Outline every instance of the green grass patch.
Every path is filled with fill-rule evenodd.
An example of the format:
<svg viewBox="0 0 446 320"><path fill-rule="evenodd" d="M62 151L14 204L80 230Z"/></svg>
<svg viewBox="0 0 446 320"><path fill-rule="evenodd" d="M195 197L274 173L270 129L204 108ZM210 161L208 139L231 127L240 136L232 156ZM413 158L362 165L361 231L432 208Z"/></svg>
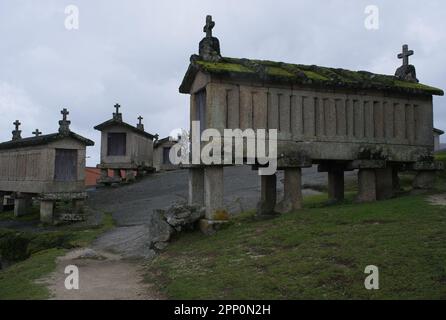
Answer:
<svg viewBox="0 0 446 320"><path fill-rule="evenodd" d="M349 192L345 203L340 205L324 206L326 195L311 196L305 199L304 210L265 221L258 221L253 218L253 212L247 213L236 219L226 228L211 237L207 237L198 232L186 234L170 245L167 250L147 265L147 281L158 286L159 290L172 299L417 299L446 299L446 207L429 205L424 196L406 196L390 200L366 204L356 204L352 202L354 192ZM364 270L367 265L377 265L380 271L380 290L369 291L364 288Z"/></svg>
<svg viewBox="0 0 446 320"><path fill-rule="evenodd" d="M111 214L105 214L101 225L91 227L72 225L61 226L57 231L41 232L18 232L14 230L4 229L0 229L0 254L3 259L10 261L19 261L8 268L0 271L0 300L7 299L45 299L49 298L49 292L44 284L36 283L36 280L40 279L54 270L56 266L56 258L66 253L68 249L87 246L96 238L101 234L113 228L115 224Z"/></svg>

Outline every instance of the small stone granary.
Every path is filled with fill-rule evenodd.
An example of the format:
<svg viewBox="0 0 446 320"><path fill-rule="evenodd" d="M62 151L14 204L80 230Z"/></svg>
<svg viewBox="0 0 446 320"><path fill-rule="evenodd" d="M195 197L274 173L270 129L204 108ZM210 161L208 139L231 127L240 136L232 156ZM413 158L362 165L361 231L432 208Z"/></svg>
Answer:
<svg viewBox="0 0 446 320"><path fill-rule="evenodd" d="M171 148L177 143L171 136L155 141L154 146L154 166L157 171L167 171L179 169L179 166L172 163L170 159L169 155Z"/></svg>
<svg viewBox="0 0 446 320"><path fill-rule="evenodd" d="M6 194L14 199L14 212L17 217L29 213L32 204L33 198L40 201L40 218L42 222L53 223L55 203L59 201L72 201L73 209L71 213L77 214L81 213L86 196L85 189L85 163L87 146L93 146L94 142L71 131L69 127L70 123L67 119L68 111L64 108L62 112L63 118L59 123L60 127L58 133L43 135L39 130L33 131L34 137L22 138L19 128L20 124L18 120L14 123L15 127L11 141L0 143L0 200L2 204Z"/></svg>
<svg viewBox="0 0 446 320"><path fill-rule="evenodd" d="M276 206L276 175L261 176L261 200L258 208L259 214L269 214L276 211L285 212L301 208L301 168L317 164L321 172L328 172L329 197L335 202L344 198L344 171L358 169L358 201L373 201L392 197L398 184L398 170L413 170L418 173L413 186L423 188L431 185L439 164L433 161L433 95L444 95L442 90L418 83L414 66L409 64L409 56L414 53L405 45L398 58L403 59L403 63L394 76L375 74L364 71L353 71L315 66L223 57L220 53L219 40L211 35L215 24L208 15L204 30L206 37L199 43L199 55L191 55L189 68L178 91L191 95L190 121L200 121L201 128L230 129L278 129L278 170L284 170L284 200ZM195 165L189 169L189 202L206 205L206 219L201 225L205 229L226 218L223 206L223 166Z"/></svg>
<svg viewBox="0 0 446 320"><path fill-rule="evenodd" d="M113 118L94 127L94 129L101 131L101 157L100 163L97 167L101 170L101 177L97 182L103 184L109 184L124 181L129 182L135 180L135 171L139 174L153 171L153 146L154 140L158 135L153 135L145 131L141 115L138 119L138 123L136 127L123 122L122 113L119 112L120 104L115 105L116 111L113 115ZM108 168L114 171L113 177L108 177ZM125 171L125 177L122 177L121 171Z"/></svg>

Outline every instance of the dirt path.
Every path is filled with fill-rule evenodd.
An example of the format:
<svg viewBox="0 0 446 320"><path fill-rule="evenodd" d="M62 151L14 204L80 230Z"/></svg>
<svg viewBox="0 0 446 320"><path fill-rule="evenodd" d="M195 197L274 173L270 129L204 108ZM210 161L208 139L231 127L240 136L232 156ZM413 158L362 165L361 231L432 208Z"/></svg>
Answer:
<svg viewBox="0 0 446 320"><path fill-rule="evenodd" d="M154 293L150 286L142 282L143 278L142 266L137 262L123 260L120 256L104 252L95 251L91 249L77 249L58 259L56 271L47 278L40 281L47 284L52 295L52 299L61 300L134 300L161 299L162 297ZM67 290L65 287L65 280L67 276L64 268L69 265L74 265L78 267L79 273L79 290Z"/></svg>

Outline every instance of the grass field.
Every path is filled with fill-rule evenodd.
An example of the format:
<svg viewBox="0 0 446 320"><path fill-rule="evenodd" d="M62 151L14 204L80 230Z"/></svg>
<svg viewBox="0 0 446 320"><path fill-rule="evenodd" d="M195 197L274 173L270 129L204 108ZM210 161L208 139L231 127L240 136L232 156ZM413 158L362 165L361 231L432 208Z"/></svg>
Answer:
<svg viewBox="0 0 446 320"><path fill-rule="evenodd" d="M98 236L102 233L114 227L114 222L110 214L105 214L101 225L94 227L78 227L75 225L69 225L61 227L56 231L36 233L26 232L19 232L12 230L4 229L0 229L0 252L2 256L12 260L20 260L5 270L0 271L0 300L11 299L46 299L50 297L50 293L44 284L35 282L55 270L56 264L56 258L66 253L71 248L86 246ZM12 213L1 213L0 219L14 219Z"/></svg>
<svg viewBox="0 0 446 320"><path fill-rule="evenodd" d="M349 192L345 204L325 206L326 195L305 198L305 209L298 212L282 215L268 221L256 221L253 212L243 215L212 237L206 237L198 232L183 235L152 262L148 264L146 281L156 284L167 297L175 299L446 299L446 206L432 206L427 200L427 195L411 196L407 194L395 199L367 204L353 204L353 192ZM380 289L371 291L364 289L365 269L369 264L379 267ZM438 182L439 189L444 191L446 178L443 173ZM441 159L446 160L444 153ZM406 186L409 180L405 177Z"/></svg>

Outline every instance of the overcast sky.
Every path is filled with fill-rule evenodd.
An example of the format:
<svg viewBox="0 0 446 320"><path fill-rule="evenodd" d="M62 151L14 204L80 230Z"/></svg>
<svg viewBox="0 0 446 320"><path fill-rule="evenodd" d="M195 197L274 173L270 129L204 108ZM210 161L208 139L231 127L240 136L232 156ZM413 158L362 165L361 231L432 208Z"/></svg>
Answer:
<svg viewBox="0 0 446 320"><path fill-rule="evenodd" d="M206 14L212 14L215 22L214 35L220 39L222 56L264 59L295 63L310 64L392 74L401 63L396 57L405 42L416 52L410 61L417 67L417 74L420 82L446 89L445 63L446 41L446 2L442 0L419 1L297 0L251 0L211 1L87 0L83 1L43 0L0 0L0 141L10 140L13 120L18 119L22 122L22 136L29 136L37 127L46 134L57 131L61 107L69 108L72 130L95 141L97 145L87 151L89 165L95 165L99 160L99 133L93 129L94 125L111 118L114 103L120 102L125 121L135 125L139 114L143 116L146 130L164 137L174 129L188 126L188 96L179 94L178 89L188 65L190 54L197 53ZM369 4L379 7L379 30L367 30L363 24L367 16L364 11ZM438 96L435 100L435 126L446 130L446 99ZM79 30L65 29L65 7L72 4L79 8Z"/></svg>

